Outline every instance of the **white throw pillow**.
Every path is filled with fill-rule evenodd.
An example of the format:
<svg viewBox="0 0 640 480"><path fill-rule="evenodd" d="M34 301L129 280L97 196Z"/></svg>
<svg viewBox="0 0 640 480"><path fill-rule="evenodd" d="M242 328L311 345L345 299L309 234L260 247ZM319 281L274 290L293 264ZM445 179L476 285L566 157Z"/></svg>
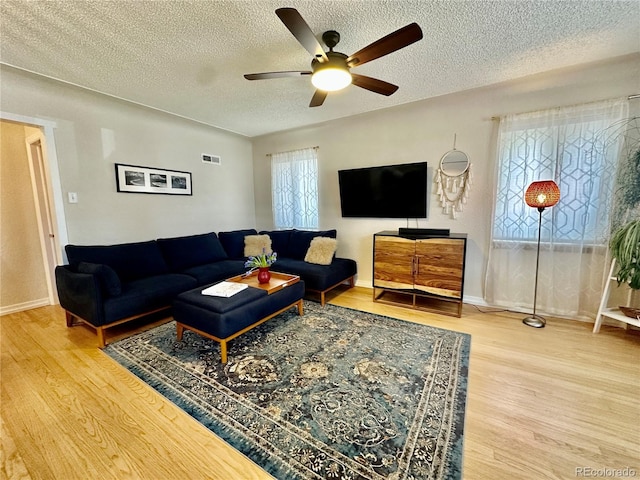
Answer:
<svg viewBox="0 0 640 480"><path fill-rule="evenodd" d="M337 247L337 240L329 237L316 237L312 239L304 260L307 262L322 265L330 265Z"/></svg>
<svg viewBox="0 0 640 480"><path fill-rule="evenodd" d="M245 236L244 241L245 245L244 249L244 253L245 257L255 256L263 253L268 254L272 254L272 243L271 238L266 234L261 235L249 235Z"/></svg>

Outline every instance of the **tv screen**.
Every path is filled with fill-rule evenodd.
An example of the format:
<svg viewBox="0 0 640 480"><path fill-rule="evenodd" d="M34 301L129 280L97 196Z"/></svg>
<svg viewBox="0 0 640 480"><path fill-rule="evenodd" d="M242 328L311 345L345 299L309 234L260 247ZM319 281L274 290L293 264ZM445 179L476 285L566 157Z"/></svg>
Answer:
<svg viewBox="0 0 640 480"><path fill-rule="evenodd" d="M363 168L338 171L342 217L396 218L427 218L427 162L415 163Z"/></svg>

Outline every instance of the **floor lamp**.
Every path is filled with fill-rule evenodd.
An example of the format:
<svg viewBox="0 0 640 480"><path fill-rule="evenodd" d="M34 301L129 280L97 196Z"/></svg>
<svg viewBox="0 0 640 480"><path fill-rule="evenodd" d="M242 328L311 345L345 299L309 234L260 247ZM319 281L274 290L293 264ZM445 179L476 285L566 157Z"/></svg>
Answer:
<svg viewBox="0 0 640 480"><path fill-rule="evenodd" d="M525 200L528 206L538 208L539 216L537 250L535 280L533 308L533 314L523 319L523 324L537 328L541 328L545 326L546 322L544 318L536 314L537 289L538 283L538 273L540 250L542 212L548 207L556 205L560 198L560 191L558 186L553 180L545 180L543 181L537 181L530 184L525 193Z"/></svg>

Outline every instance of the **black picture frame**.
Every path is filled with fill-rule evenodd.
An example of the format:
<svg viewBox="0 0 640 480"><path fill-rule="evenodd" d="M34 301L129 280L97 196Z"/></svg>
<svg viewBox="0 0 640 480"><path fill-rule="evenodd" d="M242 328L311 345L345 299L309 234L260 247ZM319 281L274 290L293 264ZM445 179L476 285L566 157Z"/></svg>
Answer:
<svg viewBox="0 0 640 480"><path fill-rule="evenodd" d="M192 174L188 172L151 167L139 166L115 163L117 192L129 193L163 194L172 195L184 195L188 196L192 195Z"/></svg>

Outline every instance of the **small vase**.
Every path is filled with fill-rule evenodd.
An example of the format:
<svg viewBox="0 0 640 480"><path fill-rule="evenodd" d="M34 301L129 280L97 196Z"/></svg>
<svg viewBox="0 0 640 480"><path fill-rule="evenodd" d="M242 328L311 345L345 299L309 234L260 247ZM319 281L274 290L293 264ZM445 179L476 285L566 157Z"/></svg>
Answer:
<svg viewBox="0 0 640 480"><path fill-rule="evenodd" d="M258 273L257 278L259 283L262 284L269 283L271 276L269 267L260 267Z"/></svg>

